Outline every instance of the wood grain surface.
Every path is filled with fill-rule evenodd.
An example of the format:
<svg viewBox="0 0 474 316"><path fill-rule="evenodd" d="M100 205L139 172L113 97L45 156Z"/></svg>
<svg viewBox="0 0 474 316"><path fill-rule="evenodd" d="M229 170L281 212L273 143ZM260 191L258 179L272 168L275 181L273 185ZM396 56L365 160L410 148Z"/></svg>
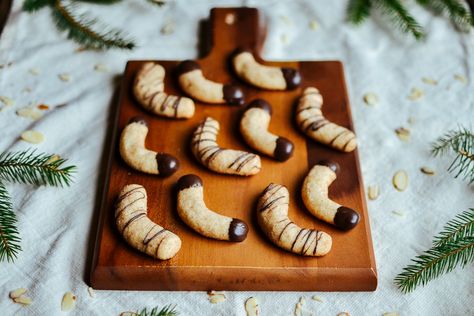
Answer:
<svg viewBox="0 0 474 316"><path fill-rule="evenodd" d="M117 127L110 149L110 162L90 280L91 286L97 289L156 290L247 290L324 291L373 291L378 284L363 185L359 164L357 150L351 153L341 153L306 139L296 128L293 112L296 100L305 86L317 86L324 98L323 112L330 120L353 129L342 64L337 61L309 62L264 62L273 65L295 67L301 71L303 79L301 88L292 91L274 92L255 89L238 80L229 67L228 56L237 47L244 46L254 48L256 53L260 52L265 33L262 19L255 8L220 8L211 10L212 49L209 54L198 61L207 77L214 81L239 83L245 91L247 103L255 98L264 98L274 107L270 130L293 141L295 148L294 156L283 164L262 156L262 171L251 178L216 174L204 168L192 155L190 149L190 136L199 123L206 115L217 119L222 126L217 142L223 147L250 151L238 132L238 124L244 107L224 105L208 105L197 102L196 114L190 120L171 120L154 116L144 111L134 99L131 90L134 76L144 61L130 61L126 66L117 113ZM333 250L323 258L301 257L278 248L268 241L257 225L255 208L257 197L270 182L287 185L290 193L290 218L300 226L320 229L333 236ZM114 203L122 186L133 183L144 185L148 193L149 216L152 220L179 235L182 240L182 248L175 257L167 261L154 260L128 246L116 229L114 221ZM218 241L200 236L185 225L176 214L176 186L178 178L189 173L197 174L203 179L205 200L208 207L222 214L245 220L251 226L247 239L241 243ZM342 232L312 217L302 203L300 189L304 178L311 166L322 159L329 159L339 163L342 172L330 188L330 196L339 203L357 210L361 213L361 223L350 232ZM173 175L165 179L134 171L123 162L118 152L118 136L130 118L138 115L145 118L151 127L145 146L155 151L164 151L179 158L182 167ZM172 94L183 95L177 86L174 71L180 61L157 61L166 68L165 91ZM236 22L227 25L225 18L233 14Z"/></svg>

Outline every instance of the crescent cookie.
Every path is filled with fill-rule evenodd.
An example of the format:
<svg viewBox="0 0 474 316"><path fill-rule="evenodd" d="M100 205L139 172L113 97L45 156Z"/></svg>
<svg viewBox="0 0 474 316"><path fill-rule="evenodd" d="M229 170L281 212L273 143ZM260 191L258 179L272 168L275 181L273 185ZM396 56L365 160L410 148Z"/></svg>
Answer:
<svg viewBox="0 0 474 316"><path fill-rule="evenodd" d="M207 237L219 240L224 240L238 242L245 240L248 232L248 227L246 223L241 220L221 215L213 211L208 209L204 201L203 186L201 178L196 175L190 174L180 178L178 182L178 199L177 208L179 216L187 225L200 234Z"/></svg>
<svg viewBox="0 0 474 316"><path fill-rule="evenodd" d="M317 88L309 87L304 90L303 94L300 98L296 110L296 121L301 131L311 138L321 143L345 152L351 152L356 148L357 144L356 137L354 133L348 129L327 120L323 115L321 110L323 102L323 98Z"/></svg>
<svg viewBox="0 0 474 316"><path fill-rule="evenodd" d="M251 52L247 50L239 50L233 55L232 62L234 70L239 77L248 83L262 89L273 90L289 90L298 87L301 83L301 76L298 70L292 68L269 66L263 65L257 62Z"/></svg>
<svg viewBox="0 0 474 316"><path fill-rule="evenodd" d="M194 61L190 60L185 60L178 67L178 82L183 91L193 98L202 102L214 104L221 104L228 103L234 105L242 105L244 102L244 93L238 86L231 84L224 84L208 80L203 74L200 65Z"/></svg>
<svg viewBox="0 0 474 316"><path fill-rule="evenodd" d="M358 224L360 217L356 211L347 207L342 206L328 198L328 188L336 178L339 167L337 163L326 161L321 161L310 170L304 181L302 188L302 199L309 212L319 219L331 224L342 230L350 230Z"/></svg>
<svg viewBox="0 0 474 316"><path fill-rule="evenodd" d="M256 99L249 104L240 121L240 131L247 144L254 149L262 153L274 158L279 161L286 161L292 156L294 147L293 143L289 140L283 137L280 137L269 132L268 129L270 123L272 112L271 106L264 100L260 99Z"/></svg>
<svg viewBox="0 0 474 316"><path fill-rule="evenodd" d="M261 168L261 164L260 157L255 154L243 151L221 148L216 141L219 130L219 122L213 119L214 118L207 117L196 129L193 134L191 144L191 148L194 155L201 163L209 169L218 173L229 174L244 176L248 176L253 175L259 172Z"/></svg>
<svg viewBox="0 0 474 316"><path fill-rule="evenodd" d="M138 250L160 260L166 260L175 256L181 247L181 241L179 237L173 233L156 224L147 217L147 195L144 187L136 184L131 184L123 187L116 203L115 218L117 228L129 245Z"/></svg>
<svg viewBox="0 0 474 316"><path fill-rule="evenodd" d="M195 107L193 100L189 98L177 96L169 95L164 92L164 85L165 69L159 64L151 62L147 62L141 67L136 76L133 88L134 96L142 107L151 112L160 116L175 118L189 118L194 115Z"/></svg>
<svg viewBox="0 0 474 316"><path fill-rule="evenodd" d="M152 151L145 148L145 142L148 131L148 127L146 121L140 117L136 117L131 119L127 125L123 130L120 139L120 153L122 158L128 165L136 170L146 173L160 175L166 177L176 172L179 167L179 161L174 157L165 153Z"/></svg>
<svg viewBox="0 0 474 316"><path fill-rule="evenodd" d="M274 244L283 249L304 256L322 256L326 254L331 250L332 244L332 239L330 235L324 232L307 228L301 228L288 218L289 198L289 193L286 187L282 185L271 183L263 192L258 200L257 209L257 218L260 226L266 235Z"/></svg>

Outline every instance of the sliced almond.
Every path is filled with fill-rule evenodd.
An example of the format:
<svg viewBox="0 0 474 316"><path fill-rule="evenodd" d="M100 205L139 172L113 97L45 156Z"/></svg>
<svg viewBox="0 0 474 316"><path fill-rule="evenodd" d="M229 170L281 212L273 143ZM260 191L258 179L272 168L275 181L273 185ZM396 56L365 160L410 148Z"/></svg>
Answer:
<svg viewBox="0 0 474 316"><path fill-rule="evenodd" d="M302 307L301 303L298 302L295 306L295 308L294 315L297 316L301 316L302 314Z"/></svg>
<svg viewBox="0 0 474 316"><path fill-rule="evenodd" d="M424 95L424 91L416 87L415 87L413 88L412 88L409 96L408 97L409 100L414 101L421 99Z"/></svg>
<svg viewBox="0 0 474 316"><path fill-rule="evenodd" d="M216 291L212 291L208 293L209 299L209 301L213 304L221 303L222 302L226 300L226 297L224 293L214 292Z"/></svg>
<svg viewBox="0 0 474 316"><path fill-rule="evenodd" d="M437 85L438 83L438 81L434 79L427 77L423 77L422 80L425 84L433 85Z"/></svg>
<svg viewBox="0 0 474 316"><path fill-rule="evenodd" d="M378 198L379 194L379 186L377 185L370 185L368 188L368 198L371 200L376 200Z"/></svg>
<svg viewBox="0 0 474 316"><path fill-rule="evenodd" d="M351 315L347 312L341 312L336 315L338 316L349 316Z"/></svg>
<svg viewBox="0 0 474 316"><path fill-rule="evenodd" d="M392 213L393 214L399 217L404 217L405 215L405 213L401 211L395 210L393 210Z"/></svg>
<svg viewBox="0 0 474 316"><path fill-rule="evenodd" d="M4 96L0 96L0 102L4 104L6 106L13 106L15 103L15 101L11 98Z"/></svg>
<svg viewBox="0 0 474 316"><path fill-rule="evenodd" d="M22 117L27 118L34 120L36 120L40 119L43 115L43 114L38 108L31 106L27 106L17 110L16 113L17 115Z"/></svg>
<svg viewBox="0 0 474 316"><path fill-rule="evenodd" d="M300 297L299 303L302 305L304 305L306 303L306 299L304 297Z"/></svg>
<svg viewBox="0 0 474 316"><path fill-rule="evenodd" d="M416 118L411 116L410 116L407 121L408 123L408 124L412 125L416 123Z"/></svg>
<svg viewBox="0 0 474 316"><path fill-rule="evenodd" d="M98 72L102 72L104 73L109 71L108 67L106 65L102 64L97 64L94 66L94 70Z"/></svg>
<svg viewBox="0 0 474 316"><path fill-rule="evenodd" d="M12 291L10 291L9 296L12 300L13 299L17 298L23 295L27 292L27 289L25 288L19 288Z"/></svg>
<svg viewBox="0 0 474 316"><path fill-rule="evenodd" d="M291 20L288 16L282 15L280 17L281 21L287 25L287 26L291 26L293 24Z"/></svg>
<svg viewBox="0 0 474 316"><path fill-rule="evenodd" d="M32 299L28 297L24 296L20 296L13 299L14 302L25 306L28 306L32 304Z"/></svg>
<svg viewBox="0 0 474 316"><path fill-rule="evenodd" d="M26 87L22 89L22 92L25 93L29 93L33 90L31 88L27 87Z"/></svg>
<svg viewBox="0 0 474 316"><path fill-rule="evenodd" d="M311 22L310 20L309 26L311 30L315 31L319 29L319 24L316 20L312 20Z"/></svg>
<svg viewBox="0 0 474 316"><path fill-rule="evenodd" d="M378 102L378 97L375 93L369 92L365 94L364 93L363 99L366 104L367 105L371 106L375 106Z"/></svg>
<svg viewBox="0 0 474 316"><path fill-rule="evenodd" d="M467 78L464 76L459 74L455 74L454 77L454 79L464 84L468 83L467 82Z"/></svg>
<svg viewBox="0 0 474 316"><path fill-rule="evenodd" d="M71 79L70 75L66 73L62 73L64 74L59 74L58 77L61 81L65 82L69 82Z"/></svg>
<svg viewBox="0 0 474 316"><path fill-rule="evenodd" d="M92 287L88 287L88 293L91 298L94 298L96 296L95 291Z"/></svg>
<svg viewBox="0 0 474 316"><path fill-rule="evenodd" d="M29 68L29 73L35 76L39 75L40 73L40 69L36 68L31 68L30 70Z"/></svg>
<svg viewBox="0 0 474 316"><path fill-rule="evenodd" d="M247 316L257 316L260 314L259 309L259 307L257 299L255 297L251 297L247 299L245 303L245 308Z"/></svg>
<svg viewBox="0 0 474 316"><path fill-rule="evenodd" d="M407 141L409 141L410 137L410 130L406 128L402 127L395 129L395 132L399 139L406 142Z"/></svg>
<svg viewBox="0 0 474 316"><path fill-rule="evenodd" d="M162 27L160 31L162 35L169 35L173 33L174 33L175 29L175 23L171 21L167 21Z"/></svg>
<svg viewBox="0 0 474 316"><path fill-rule="evenodd" d="M134 312L126 311L128 312L123 312L119 315L122 316L138 316L140 315Z"/></svg>
<svg viewBox="0 0 474 316"><path fill-rule="evenodd" d="M424 167L426 166L422 167L421 166L420 171L423 173L427 175L435 175L435 171L432 169L428 167Z"/></svg>
<svg viewBox="0 0 474 316"><path fill-rule="evenodd" d="M400 170L395 173L393 177L392 182L395 188L399 191L403 191L407 188L408 184L408 175L405 170Z"/></svg>
<svg viewBox="0 0 474 316"><path fill-rule="evenodd" d="M66 292L63 297L61 304L61 311L70 311L74 309L75 308L76 300L77 299L75 295L74 294L70 292Z"/></svg>
<svg viewBox="0 0 474 316"><path fill-rule="evenodd" d="M38 144L44 141L44 135L41 133L37 131L31 130L26 130L28 131L24 131L21 135L21 139L27 142L34 144Z"/></svg>
<svg viewBox="0 0 474 316"><path fill-rule="evenodd" d="M397 312L387 312L383 314L381 315L383 316L399 316L401 315Z"/></svg>
<svg viewBox="0 0 474 316"><path fill-rule="evenodd" d="M235 15L233 13L229 13L227 14L226 14L225 18L225 22L227 25L231 25L235 23Z"/></svg>
<svg viewBox="0 0 474 316"><path fill-rule="evenodd" d="M313 297L312 295L312 300L320 302L324 302L323 301L319 296L314 295Z"/></svg>

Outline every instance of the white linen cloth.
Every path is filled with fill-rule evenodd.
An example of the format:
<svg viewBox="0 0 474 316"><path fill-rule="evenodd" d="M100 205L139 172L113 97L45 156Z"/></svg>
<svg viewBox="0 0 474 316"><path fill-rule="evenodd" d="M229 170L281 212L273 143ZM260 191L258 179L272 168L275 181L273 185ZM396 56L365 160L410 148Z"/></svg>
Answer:
<svg viewBox="0 0 474 316"><path fill-rule="evenodd" d="M433 236L440 231L446 222L460 212L474 206L473 188L445 171L451 158L430 158L430 143L447 130L459 125L472 126L474 115L474 34L457 33L447 19L436 17L409 1L410 8L429 33L425 42L417 42L401 34L376 14L359 28L345 22L345 1L333 1L330 6L320 1L174 1L161 8L156 8L143 1L125 1L115 6L80 5L108 24L118 26L134 36L140 47L132 51L115 50L75 52L77 46L54 28L48 7L34 14L21 13L22 1L14 1L12 12L0 40L0 95L15 99L15 105L0 112L0 151L17 150L33 147L41 151L60 154L78 167L74 185L63 189L7 184L18 217L23 249L15 263L0 263L0 315L61 315L60 306L63 293L71 290L78 298L74 315L117 315L123 311L175 304L181 315L245 315L244 301L252 295L258 299L262 315L292 315L300 296L306 297L303 314L332 315L345 311L353 315L381 315L385 312L397 311L402 315L474 315L474 270L472 265L455 271L410 294L403 295L393 284L393 279L413 257L429 247ZM377 200L368 202L379 280L378 289L373 293L226 292L227 300L215 305L209 304L206 292L164 292L96 291L96 298L89 297L85 280L88 273L94 227L98 187L103 176L101 163L111 122L111 109L117 105L113 99L114 79L123 72L126 61L130 59L184 59L197 57L198 21L208 17L210 7L235 5L257 6L268 19L268 34L263 53L268 60L310 60L339 59L344 62L355 127L360 142L359 151L365 185L378 184L382 193ZM16 115L15 110L30 104L64 105L35 122ZM33 300L32 306L23 307L7 298L9 291L24 286ZM391 183L392 176L399 168L408 171L410 184L405 192L396 192ZM18 140L21 132L28 129L38 130L45 135L45 141L37 146ZM393 131L402 126L410 128L412 136L409 142L401 142ZM375 107L366 106L362 99L366 92L375 92L380 98ZM413 86L425 91L425 96L415 103L407 98ZM436 175L431 177L419 172L421 165L436 169ZM167 35L159 31L166 23L174 23L174 33ZM439 80L436 86L421 82L422 76ZM96 64L107 65L108 73L93 71ZM57 77L65 72L72 79L65 83ZM465 83L453 78L456 73L466 77ZM311 301L311 295L318 295L323 302ZM317 21L317 30L310 28L311 21ZM38 75L31 75L30 69L40 70ZM402 212L405 216L397 216L392 211ZM411 124L407 122L410 116L416 121Z"/></svg>

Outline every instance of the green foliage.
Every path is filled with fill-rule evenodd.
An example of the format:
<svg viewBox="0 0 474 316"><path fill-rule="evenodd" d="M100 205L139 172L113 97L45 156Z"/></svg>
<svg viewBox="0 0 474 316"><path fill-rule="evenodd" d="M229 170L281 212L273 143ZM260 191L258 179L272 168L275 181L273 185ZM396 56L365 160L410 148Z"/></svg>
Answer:
<svg viewBox="0 0 474 316"><path fill-rule="evenodd" d="M407 33L411 33L416 39L420 39L424 37L424 33L423 29L414 18L414 17L410 15L408 11L404 6L399 0L376 0L376 5L381 9L383 13L390 17L393 23L403 32Z"/></svg>
<svg viewBox="0 0 474 316"><path fill-rule="evenodd" d="M33 12L41 9L46 6L50 6L54 4L54 0L25 0L23 4L23 8L22 9L27 12Z"/></svg>
<svg viewBox="0 0 474 316"><path fill-rule="evenodd" d="M455 153L455 157L448 169L448 171L455 173L456 178L460 176L469 181L469 183L474 183L474 133L464 127L460 127L456 130L451 130L446 133L435 141L432 145L432 152L433 156L438 156L445 155L451 152Z"/></svg>
<svg viewBox="0 0 474 316"><path fill-rule="evenodd" d="M11 199L3 183L0 182L0 262L6 259L9 261L13 261L16 257L18 252L21 250L19 233L16 226L16 218L11 201Z"/></svg>
<svg viewBox="0 0 474 316"><path fill-rule="evenodd" d="M443 274L447 273L459 266L464 267L469 263L474 262L474 208L460 214L452 220L447 223L443 231L434 239L433 246L422 254L411 260L413 263L404 268L402 272L395 278L395 282L402 292L406 293L413 291L416 287L420 285L424 286L430 281L438 277Z"/></svg>
<svg viewBox="0 0 474 316"><path fill-rule="evenodd" d="M363 22L370 14L371 4L370 0L352 0L354 1L349 1L347 8L347 16L349 21L355 24L359 24Z"/></svg>
<svg viewBox="0 0 474 316"><path fill-rule="evenodd" d="M451 20L453 24L463 30L468 30L470 26L474 26L474 18L460 1L456 0L416 0L419 4L433 11L437 14L447 14Z"/></svg>
<svg viewBox="0 0 474 316"><path fill-rule="evenodd" d="M158 307L156 307L150 310L150 312L148 312L146 308L141 311L142 312L137 313L138 315L139 316L177 316L178 314L175 309L175 307L170 306L172 305L167 305L169 306L166 306L160 310L158 310Z"/></svg>

